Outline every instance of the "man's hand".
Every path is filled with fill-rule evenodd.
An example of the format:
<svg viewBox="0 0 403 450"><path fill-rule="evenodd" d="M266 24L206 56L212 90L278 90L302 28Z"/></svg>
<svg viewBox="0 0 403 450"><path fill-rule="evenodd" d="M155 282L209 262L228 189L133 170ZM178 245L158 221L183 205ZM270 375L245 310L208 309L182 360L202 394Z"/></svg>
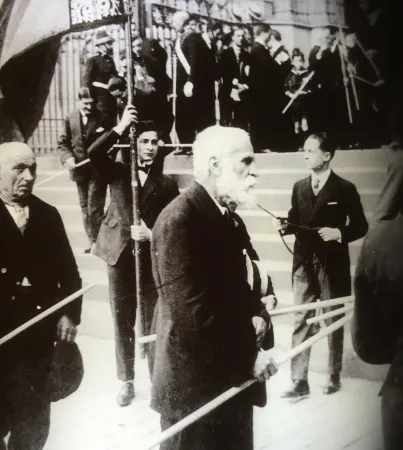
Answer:
<svg viewBox="0 0 403 450"><path fill-rule="evenodd" d="M278 303L277 299L274 295L270 295L266 297L263 297L261 300L262 302L265 306L267 311L269 312L275 309Z"/></svg>
<svg viewBox="0 0 403 450"><path fill-rule="evenodd" d="M73 157L71 157L65 161L65 165L71 170L75 168L76 167L75 158Z"/></svg>
<svg viewBox="0 0 403 450"><path fill-rule="evenodd" d="M263 342L265 336L268 329L268 324L262 317L256 316L252 318L252 322L255 329L257 343L257 347L260 348Z"/></svg>
<svg viewBox="0 0 403 450"><path fill-rule="evenodd" d="M131 228L131 236L133 240L141 242L148 241L152 240L151 239L152 234L151 230L147 227L143 221L141 221L141 225L139 226L132 225Z"/></svg>
<svg viewBox="0 0 403 450"><path fill-rule="evenodd" d="M278 231L285 231L285 228L286 230L288 224L286 219L282 218L273 218L273 221L272 221L274 228Z"/></svg>
<svg viewBox="0 0 403 450"><path fill-rule="evenodd" d="M71 320L68 316L64 315L60 319L57 325L57 338L62 341L73 342L74 342L77 332L77 328L76 326Z"/></svg>
<svg viewBox="0 0 403 450"><path fill-rule="evenodd" d="M189 98L193 96L193 85L192 83L188 81L184 86L184 95L188 98Z"/></svg>
<svg viewBox="0 0 403 450"><path fill-rule="evenodd" d="M342 240L341 239L341 233L339 229L325 227L318 230L318 232L320 236L325 242Z"/></svg>
<svg viewBox="0 0 403 450"><path fill-rule="evenodd" d="M375 49L369 49L365 52L367 57L372 60L373 59L378 55L378 51Z"/></svg>
<svg viewBox="0 0 403 450"><path fill-rule="evenodd" d="M274 375L278 372L278 367L274 359L270 357L268 362L263 353L259 353L254 366L253 376L260 382L263 382L270 379Z"/></svg>
<svg viewBox="0 0 403 450"><path fill-rule="evenodd" d="M127 105L124 111L121 119L119 123L114 129L119 135L122 135L130 126L134 124L138 121L136 108L132 105Z"/></svg>

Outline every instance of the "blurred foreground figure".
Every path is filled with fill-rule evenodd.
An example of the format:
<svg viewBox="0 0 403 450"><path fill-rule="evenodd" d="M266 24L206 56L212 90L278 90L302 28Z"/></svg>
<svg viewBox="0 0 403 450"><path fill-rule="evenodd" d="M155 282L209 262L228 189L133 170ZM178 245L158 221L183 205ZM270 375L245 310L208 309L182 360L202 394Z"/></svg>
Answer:
<svg viewBox="0 0 403 450"><path fill-rule="evenodd" d="M251 289L247 281L246 248L245 236L232 211L240 204L253 201L252 193L257 174L253 149L247 133L240 129L221 127L210 127L199 134L194 144L194 175L196 180L190 188L174 200L160 215L153 230L152 249L153 271L158 293L157 339L153 378L151 406L161 414L161 429L165 430L226 390L255 376L262 381L277 372L273 363L259 367L256 362L259 347L267 349L273 345L271 322L263 304ZM253 405L265 406L266 400L265 383L258 383L161 445L161 450L217 450L228 449L253 450Z"/></svg>
<svg viewBox="0 0 403 450"><path fill-rule="evenodd" d="M381 392L385 450L397 450L403 448L403 315L403 151L397 149L390 167L386 184L384 188L371 226L363 245L357 267L355 279L355 290L356 300L352 334L354 347L358 355L366 362L372 364L392 364Z"/></svg>
<svg viewBox="0 0 403 450"><path fill-rule="evenodd" d="M81 288L81 281L73 254L60 216L56 209L32 195L36 174L36 162L33 152L26 144L13 142L0 145L0 338ZM81 314L81 298L30 328L0 347L0 449L19 450L41 450L45 445L49 431L51 394L47 389L52 366L52 359L55 341L74 341ZM2 441L10 432L8 446Z"/></svg>

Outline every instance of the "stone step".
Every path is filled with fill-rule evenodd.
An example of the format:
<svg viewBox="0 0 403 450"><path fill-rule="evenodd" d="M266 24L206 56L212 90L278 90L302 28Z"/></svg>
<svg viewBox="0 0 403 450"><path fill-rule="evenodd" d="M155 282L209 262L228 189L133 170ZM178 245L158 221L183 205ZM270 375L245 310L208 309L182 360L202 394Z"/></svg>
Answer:
<svg viewBox="0 0 403 450"><path fill-rule="evenodd" d="M258 170L259 177L258 184L258 188L290 188L299 180L309 175L309 173L306 169L272 168ZM350 181L361 188L376 188L380 189L384 184L386 177L386 171L385 167L346 167L337 169L337 174ZM66 171L62 172L54 170L46 170L38 173L37 182L37 186L56 187L69 187L74 185ZM180 189L188 186L193 180L192 170L179 170L173 169L163 172L172 177L177 183Z"/></svg>
<svg viewBox="0 0 403 450"><path fill-rule="evenodd" d="M288 211L291 205L291 200L292 188L272 189L263 189L259 188L255 190L258 204L270 211ZM63 199L63 204L68 205L78 205L78 196L76 186L72 185L68 186L56 186L52 187L46 186L41 186L33 190L33 193L52 205L57 205L61 203L61 199ZM376 189L368 188L362 188L358 187L358 189L365 212L370 213L374 211L376 205L381 191L380 188Z"/></svg>
<svg viewBox="0 0 403 450"><path fill-rule="evenodd" d="M339 167L386 167L391 154L391 150L371 149L366 150L359 150L337 151L332 164L335 170ZM256 163L259 168L304 168L304 163L303 152L299 153L284 153L282 154L276 153L256 154ZM193 158L188 156L177 156L169 155L165 160L165 169L168 171L182 169L192 170ZM58 156L40 156L37 158L38 164L38 171L49 170L62 170L63 167Z"/></svg>
<svg viewBox="0 0 403 450"><path fill-rule="evenodd" d="M265 212L261 210L249 209L241 209L241 208L236 211L241 217L245 224L250 234L257 233L264 233L277 234L272 224L272 218ZM65 226L74 225L80 225L82 222L82 217L80 207L77 205L67 205L57 204L56 206L62 217ZM287 209L280 211L271 211L278 217L286 217L288 213ZM371 213L366 213L367 220L371 219L372 215Z"/></svg>
<svg viewBox="0 0 403 450"><path fill-rule="evenodd" d="M391 154L391 150L371 149L366 150L359 150L337 151L332 164L335 170L339 167L386 167ZM304 168L304 157L302 152L296 153L274 153L256 154L256 163L258 168ZM165 170L180 169L192 169L193 158L186 156L176 156L170 155L165 160Z"/></svg>
<svg viewBox="0 0 403 450"><path fill-rule="evenodd" d="M262 263L270 275L271 277L276 294L280 296L280 292L284 298L283 303L290 303L292 299L292 284L291 280L292 262L272 260L262 260ZM78 257L77 262L82 279L87 283L91 283L102 286L108 286L108 281L106 267L97 261L88 262L83 258ZM352 277L355 271L355 266L351 264L350 270Z"/></svg>

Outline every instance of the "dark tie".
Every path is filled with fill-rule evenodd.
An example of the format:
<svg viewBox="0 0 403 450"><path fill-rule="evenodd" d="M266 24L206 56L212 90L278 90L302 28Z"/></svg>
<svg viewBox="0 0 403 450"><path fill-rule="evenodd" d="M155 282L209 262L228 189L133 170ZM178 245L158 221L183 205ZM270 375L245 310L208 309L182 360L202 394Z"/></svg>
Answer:
<svg viewBox="0 0 403 450"><path fill-rule="evenodd" d="M146 174L148 174L150 170L151 166L151 165L140 166L139 164L138 169L138 170L144 172Z"/></svg>

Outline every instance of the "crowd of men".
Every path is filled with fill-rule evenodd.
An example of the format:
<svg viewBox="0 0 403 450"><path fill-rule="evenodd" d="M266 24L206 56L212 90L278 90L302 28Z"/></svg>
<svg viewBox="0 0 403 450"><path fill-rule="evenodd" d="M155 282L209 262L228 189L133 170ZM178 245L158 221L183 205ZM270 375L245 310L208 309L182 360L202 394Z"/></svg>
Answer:
<svg viewBox="0 0 403 450"><path fill-rule="evenodd" d="M366 32L348 32L331 27L320 28L317 44L306 54L299 48L285 48L279 31L266 24L253 26L253 42L248 29L236 26L225 32L217 25L213 27L206 19L196 19L183 11L173 14L171 25L175 30L177 37L173 44L172 75L167 75L167 53L156 39L143 39L136 33L132 41L134 82L137 96L136 103L140 119L155 121L160 128L165 142L170 142L173 125L175 130L175 142L191 145L197 133L214 124L240 127L250 133L254 151L294 151L300 148L309 133L324 131L331 135L337 148L375 148L390 142L392 138L388 130L388 106L385 100L385 85L388 75L384 65L382 44L376 39L369 39L368 35L377 35L369 18ZM97 55L88 59L83 85L89 88L100 109L114 119L117 111L109 83L114 87L126 76L127 66L125 53L121 55L119 75L113 57L113 39L102 29L96 36Z"/></svg>

